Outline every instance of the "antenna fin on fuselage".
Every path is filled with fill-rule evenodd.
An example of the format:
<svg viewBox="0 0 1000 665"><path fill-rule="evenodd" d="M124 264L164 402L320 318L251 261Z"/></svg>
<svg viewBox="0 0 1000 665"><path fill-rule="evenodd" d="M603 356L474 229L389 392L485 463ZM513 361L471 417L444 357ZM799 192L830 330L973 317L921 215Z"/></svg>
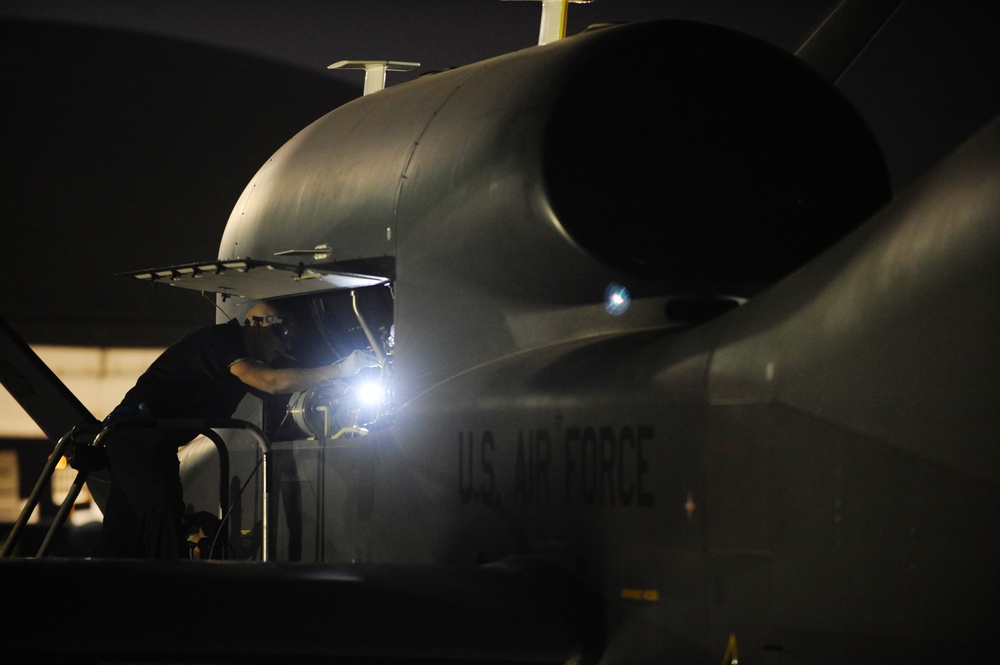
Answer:
<svg viewBox="0 0 1000 665"><path fill-rule="evenodd" d="M385 88L386 71L409 71L420 66L420 63L379 60L342 60L329 65L327 69L361 69L365 71L365 77L363 95L367 95Z"/></svg>
<svg viewBox="0 0 1000 665"><path fill-rule="evenodd" d="M542 3L542 11L538 42L540 46L564 38L566 31L566 23L569 4L589 4L594 0L536 0Z"/></svg>

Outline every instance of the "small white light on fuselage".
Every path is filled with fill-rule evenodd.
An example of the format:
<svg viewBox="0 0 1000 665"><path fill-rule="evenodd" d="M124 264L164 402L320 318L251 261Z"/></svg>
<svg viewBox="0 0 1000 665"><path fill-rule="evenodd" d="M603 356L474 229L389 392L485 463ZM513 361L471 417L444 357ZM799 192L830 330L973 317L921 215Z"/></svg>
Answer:
<svg viewBox="0 0 1000 665"><path fill-rule="evenodd" d="M630 296L628 290L622 285L615 283L610 283L605 291L605 308L608 313L613 316L620 316L630 307Z"/></svg>

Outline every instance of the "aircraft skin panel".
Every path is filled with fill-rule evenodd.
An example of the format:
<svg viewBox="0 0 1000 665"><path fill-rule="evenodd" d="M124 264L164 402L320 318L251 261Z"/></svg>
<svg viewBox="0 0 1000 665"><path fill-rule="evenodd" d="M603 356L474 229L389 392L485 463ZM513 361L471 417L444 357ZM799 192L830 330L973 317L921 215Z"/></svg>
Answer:
<svg viewBox="0 0 1000 665"><path fill-rule="evenodd" d="M219 257L258 257L269 261L274 253L292 249L306 249L325 244L330 247L329 261L343 261L394 254L399 231L396 227L397 198L403 174L424 126L443 102L440 93L428 94L422 87L419 94L406 94L410 86L403 84L349 102L311 124L290 140L264 164L242 194L229 219L220 246ZM458 86L468 74L457 70L445 74ZM303 258L308 266L316 261L307 256L294 258L293 265ZM300 247L287 247L290 238L295 238ZM406 108L395 99L405 94Z"/></svg>
<svg viewBox="0 0 1000 665"><path fill-rule="evenodd" d="M775 401L831 421L998 486L1000 482L1000 452L996 445L1000 414L992 405L992 391L1000 371L1000 358L991 350L1000 328L996 275L1000 273L1000 236L998 232L996 174L999 170L1000 122L993 122L971 143L937 168L933 178L899 197L898 202L866 226L760 298L754 299L732 316L716 322L728 339L715 353L711 373L711 401L758 403Z"/></svg>
<svg viewBox="0 0 1000 665"><path fill-rule="evenodd" d="M157 285L161 284L230 296L237 296L250 300L261 300L337 289L360 288L387 282L386 270L375 274L358 274L344 271L320 270L314 268L294 267L285 263L264 262L253 260L202 262L120 273ZM313 248L305 253L323 256L326 251ZM375 264L369 264L368 268L374 268Z"/></svg>

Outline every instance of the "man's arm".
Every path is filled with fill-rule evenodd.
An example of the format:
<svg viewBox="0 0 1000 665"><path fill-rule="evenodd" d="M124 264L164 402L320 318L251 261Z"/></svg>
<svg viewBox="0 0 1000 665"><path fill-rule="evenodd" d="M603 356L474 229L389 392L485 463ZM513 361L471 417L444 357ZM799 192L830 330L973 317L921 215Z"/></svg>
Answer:
<svg viewBox="0 0 1000 665"><path fill-rule="evenodd" d="M379 366L374 354L356 351L348 356L330 365L311 368L271 368L256 360L249 358L240 359L230 366L230 371L246 385L270 394L284 394L302 391L325 381L354 375L365 367Z"/></svg>

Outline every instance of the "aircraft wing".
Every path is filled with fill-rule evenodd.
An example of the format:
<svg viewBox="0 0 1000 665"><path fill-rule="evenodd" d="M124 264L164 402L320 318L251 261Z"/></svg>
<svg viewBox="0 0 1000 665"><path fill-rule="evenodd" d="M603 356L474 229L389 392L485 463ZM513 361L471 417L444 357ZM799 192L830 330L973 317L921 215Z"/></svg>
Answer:
<svg viewBox="0 0 1000 665"><path fill-rule="evenodd" d="M271 564L207 561L168 561L49 559L10 559L0 562L3 588L20 590L18 598L8 597L0 609L0 624L5 626L4 654L18 662L51 662L44 659L147 660L181 663L204 662L259 662L292 659L325 662L361 659L366 663L423 659L466 662L491 661L567 662L580 654L586 639L598 631L588 629L587 606L578 588L558 574L512 566L453 567L385 565ZM57 590L68 590L67 600L96 599L94 611L69 613L54 626L40 618L51 615Z"/></svg>

